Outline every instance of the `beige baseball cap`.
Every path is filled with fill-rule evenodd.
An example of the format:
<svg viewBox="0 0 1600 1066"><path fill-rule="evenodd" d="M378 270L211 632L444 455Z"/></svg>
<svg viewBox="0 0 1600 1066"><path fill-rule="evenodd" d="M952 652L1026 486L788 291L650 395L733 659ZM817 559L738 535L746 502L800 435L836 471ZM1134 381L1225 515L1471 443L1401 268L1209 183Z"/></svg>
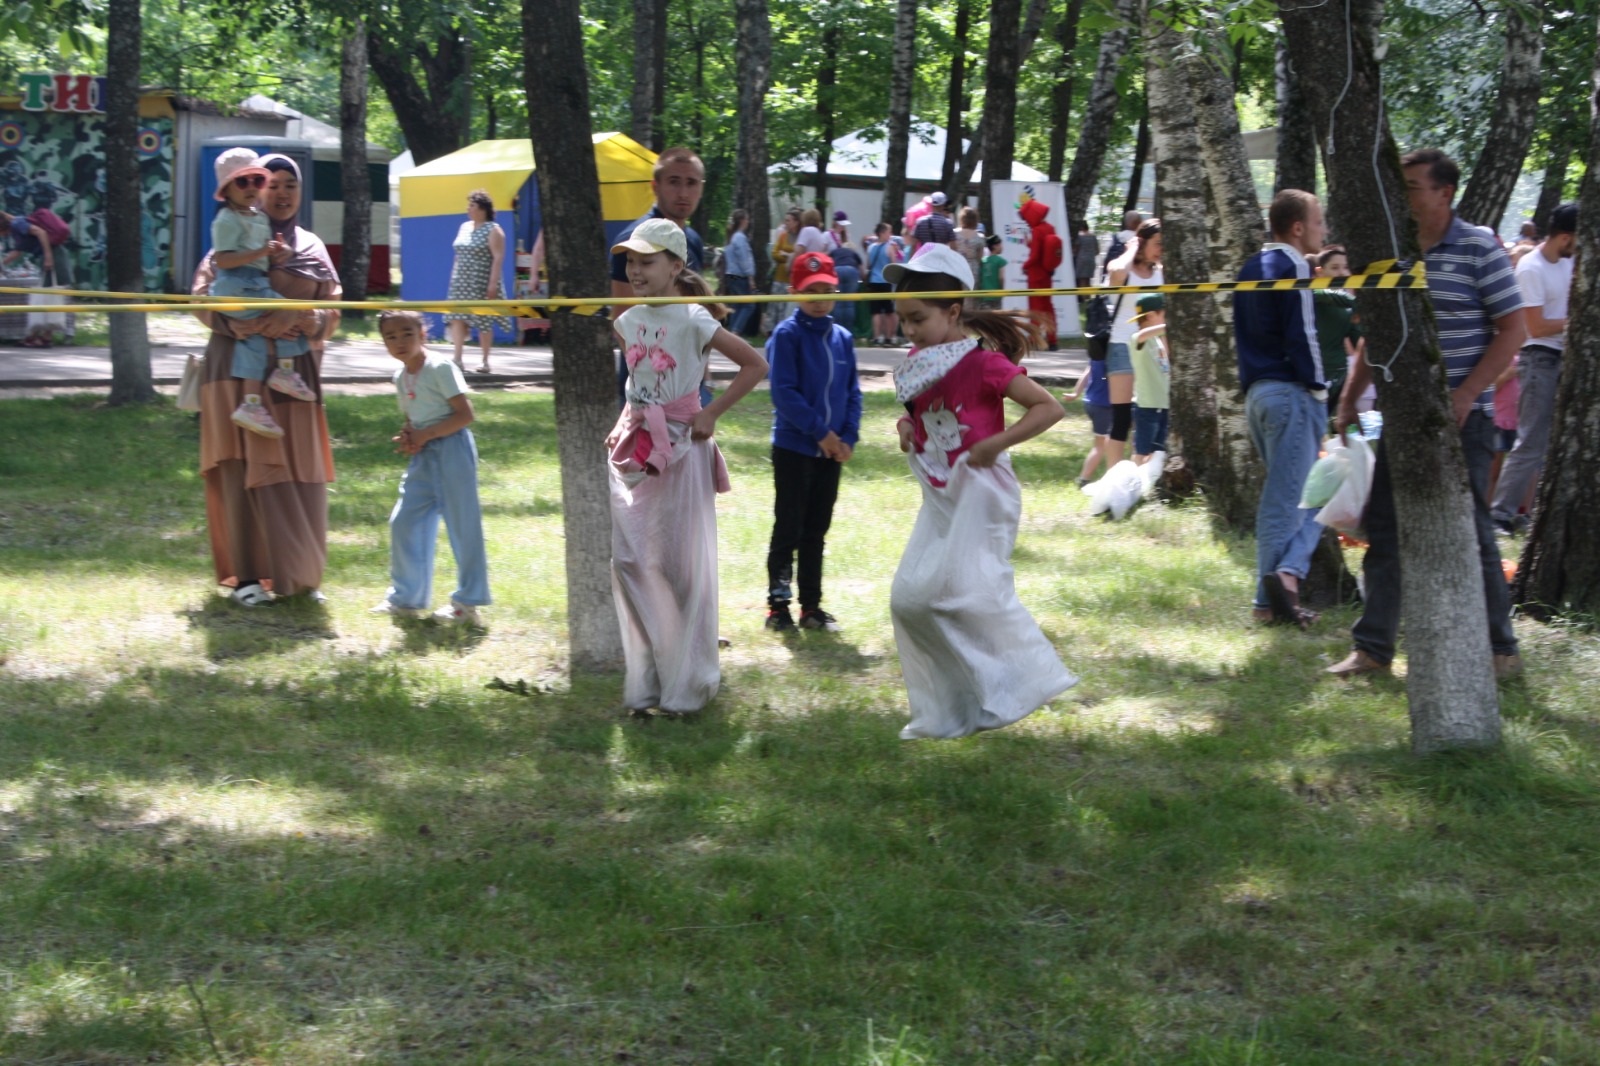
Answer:
<svg viewBox="0 0 1600 1066"><path fill-rule="evenodd" d="M673 255L681 261L687 261L687 241L682 229L674 222L665 218L649 218L638 224L628 239L613 245L611 252L617 254L632 251L642 254L653 254L665 251Z"/></svg>

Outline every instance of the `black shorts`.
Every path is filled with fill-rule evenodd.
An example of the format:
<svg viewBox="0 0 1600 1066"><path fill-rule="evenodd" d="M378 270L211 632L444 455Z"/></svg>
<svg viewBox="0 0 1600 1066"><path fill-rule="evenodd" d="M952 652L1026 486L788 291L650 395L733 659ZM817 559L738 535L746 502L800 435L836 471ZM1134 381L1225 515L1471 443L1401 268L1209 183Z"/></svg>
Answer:
<svg viewBox="0 0 1600 1066"><path fill-rule="evenodd" d="M872 300L866 301L870 314L894 314L894 305L892 300ZM892 286L886 282L874 282L868 281L862 283L861 291L873 293L892 293Z"/></svg>

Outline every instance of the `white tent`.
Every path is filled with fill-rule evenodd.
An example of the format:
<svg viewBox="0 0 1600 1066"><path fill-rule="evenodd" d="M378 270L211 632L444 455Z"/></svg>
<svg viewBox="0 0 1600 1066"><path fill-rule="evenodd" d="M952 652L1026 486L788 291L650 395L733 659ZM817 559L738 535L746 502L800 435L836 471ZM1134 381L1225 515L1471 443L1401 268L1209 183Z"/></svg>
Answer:
<svg viewBox="0 0 1600 1066"><path fill-rule="evenodd" d="M880 215L887 165L887 142L878 129L863 128L834 140L827 169L830 210L844 210L854 223L854 236L865 236ZM918 202L927 194L940 188L947 131L930 123L915 121L908 146L905 209ZM809 205L815 198L816 158L800 157L769 167L769 183L774 225L791 204ZM1019 163L1013 163L1011 178L1023 181L1045 181L1045 174ZM968 203L976 207L978 184L983 178L981 162L969 187Z"/></svg>

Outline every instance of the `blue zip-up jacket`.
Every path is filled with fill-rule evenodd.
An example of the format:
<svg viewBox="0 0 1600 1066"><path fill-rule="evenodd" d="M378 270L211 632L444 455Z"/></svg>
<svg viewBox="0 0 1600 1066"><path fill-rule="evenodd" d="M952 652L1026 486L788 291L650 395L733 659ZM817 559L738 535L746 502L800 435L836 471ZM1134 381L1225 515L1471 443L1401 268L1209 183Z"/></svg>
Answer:
<svg viewBox="0 0 1600 1066"><path fill-rule="evenodd" d="M828 317L814 317L797 310L775 328L766 347L772 401L775 409L772 444L804 455L821 456L819 443L831 430L853 449L858 441L862 399L851 333Z"/></svg>
<svg viewBox="0 0 1600 1066"><path fill-rule="evenodd" d="M1312 392L1325 391L1327 380L1316 330L1314 302L1311 289L1239 293L1233 297L1235 336L1241 390L1247 391L1256 380L1298 382ZM1310 265L1298 251L1285 244L1267 243L1261 252L1247 260L1237 279L1243 281L1312 277Z"/></svg>

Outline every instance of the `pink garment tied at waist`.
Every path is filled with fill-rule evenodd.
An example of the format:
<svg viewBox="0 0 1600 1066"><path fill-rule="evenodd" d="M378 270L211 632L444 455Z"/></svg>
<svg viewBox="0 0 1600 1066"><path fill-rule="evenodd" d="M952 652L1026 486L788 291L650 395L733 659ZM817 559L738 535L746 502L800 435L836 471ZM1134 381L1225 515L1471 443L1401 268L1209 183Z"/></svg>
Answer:
<svg viewBox="0 0 1600 1066"><path fill-rule="evenodd" d="M610 453L610 461L623 473L643 472L649 475L660 475L671 462L672 448L668 428L668 421L688 425L702 408L697 390L663 404L649 404L637 409L630 402L624 405L618 424L622 431ZM716 492L729 493L731 485L724 458L713 440L712 451Z"/></svg>

